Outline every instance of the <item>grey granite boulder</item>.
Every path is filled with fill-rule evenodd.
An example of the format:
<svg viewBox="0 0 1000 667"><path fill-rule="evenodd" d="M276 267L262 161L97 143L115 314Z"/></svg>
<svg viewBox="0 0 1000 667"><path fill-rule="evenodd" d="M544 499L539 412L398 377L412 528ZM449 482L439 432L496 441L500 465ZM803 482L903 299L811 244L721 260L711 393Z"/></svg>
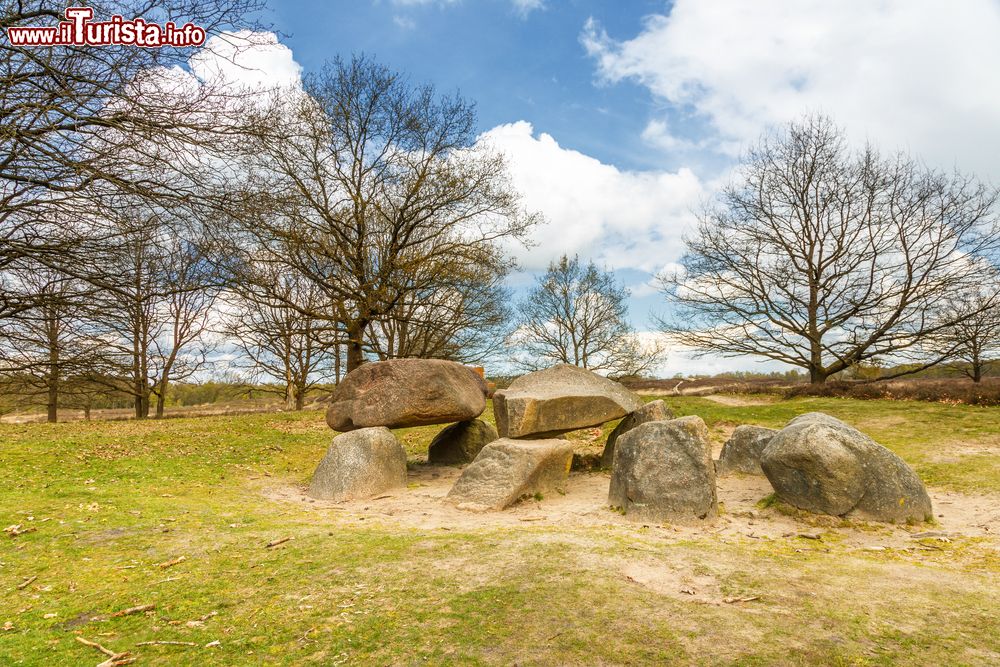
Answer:
<svg viewBox="0 0 1000 667"><path fill-rule="evenodd" d="M573 444L563 439L531 440L498 439L486 445L471 464L467 466L448 494L447 500L463 509L482 510L498 510L508 507L526 496L564 490L567 481L573 454Z"/></svg>
<svg viewBox="0 0 1000 667"><path fill-rule="evenodd" d="M477 418L476 420L459 422L446 427L436 435L429 446L428 455L428 463L435 464L446 464L467 463L473 461L484 446L499 437L496 429L490 424Z"/></svg>
<svg viewBox="0 0 1000 667"><path fill-rule="evenodd" d="M747 474L764 475L763 471L760 466L760 460L764 449L778 431L774 429L751 425L741 425L736 428L723 446L716 468L718 474L723 475L735 472Z"/></svg>
<svg viewBox="0 0 1000 667"><path fill-rule="evenodd" d="M309 495L316 498L338 501L368 498L394 488L405 487L407 479L407 462L406 453L401 444L388 429L381 427L354 430L335 437L315 472L308 490Z"/></svg>
<svg viewBox="0 0 1000 667"><path fill-rule="evenodd" d="M712 460L707 428L699 417L686 417L681 419L649 422L637 426L620 437L616 445L608 503L632 518L647 521L696 522L717 516L717 501L714 464Z"/></svg>
<svg viewBox="0 0 1000 667"><path fill-rule="evenodd" d="M601 466L608 469L612 467L615 446L616 442L624 433L641 424L652 421L663 421L673 419L673 414L663 400L657 400L645 404L637 410L625 416L609 435L601 457Z"/></svg>
<svg viewBox="0 0 1000 667"><path fill-rule="evenodd" d="M548 369L527 374L515 380L508 389L497 391L494 396L494 408L498 431L501 437L520 438L547 437L598 425L624 416L641 408L643 404L640 398L620 384L582 368L563 363Z"/></svg>
<svg viewBox="0 0 1000 667"><path fill-rule="evenodd" d="M394 359L386 361L366 363L352 371L338 384L331 396L326 418L330 428L340 431L379 426L394 428L450 423L475 419L484 411L486 405L487 385L481 376L471 369L455 362L431 359Z"/></svg>
<svg viewBox="0 0 1000 667"><path fill-rule="evenodd" d="M762 454L761 466L780 499L792 505L812 512L839 516L846 515L887 522L923 521L932 517L931 502L923 484L912 469L896 455L856 429L837 419L821 413L808 413L791 420L788 425L772 438Z"/></svg>

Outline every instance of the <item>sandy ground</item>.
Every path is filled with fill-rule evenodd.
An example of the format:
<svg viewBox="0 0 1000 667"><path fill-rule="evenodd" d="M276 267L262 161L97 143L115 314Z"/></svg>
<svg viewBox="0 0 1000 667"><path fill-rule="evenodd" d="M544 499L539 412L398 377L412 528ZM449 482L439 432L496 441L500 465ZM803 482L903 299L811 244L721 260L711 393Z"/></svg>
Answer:
<svg viewBox="0 0 1000 667"><path fill-rule="evenodd" d="M540 501L528 499L504 511L490 512L472 512L456 508L444 498L461 472L459 467L416 465L410 470L408 488L368 500L333 503L309 498L302 487L283 485L267 486L263 492L272 501L296 504L316 514L334 513L341 518L429 530L437 529L461 531L520 526L638 528L643 526L610 509L607 502L610 475L606 472L571 473L565 494L548 494ZM818 517L807 523L771 508L761 510L756 503L773 492L764 476L730 475L717 479L718 500L724 509L716 520L698 525L645 526L684 539L709 535L772 538L794 535L806 536L828 531L838 533L848 544L864 549L901 548L914 543L914 537L923 535L939 538L964 536L977 537L1000 535L1000 497L977 496L930 490L938 525L913 527L870 524L860 527L846 526L837 518Z"/></svg>

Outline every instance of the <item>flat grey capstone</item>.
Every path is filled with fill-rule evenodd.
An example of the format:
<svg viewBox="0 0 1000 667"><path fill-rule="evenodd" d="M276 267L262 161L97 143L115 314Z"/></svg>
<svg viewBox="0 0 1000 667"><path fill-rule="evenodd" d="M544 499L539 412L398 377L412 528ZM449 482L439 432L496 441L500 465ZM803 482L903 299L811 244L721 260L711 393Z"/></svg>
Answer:
<svg viewBox="0 0 1000 667"><path fill-rule="evenodd" d="M508 388L494 393L494 409L499 436L511 438L545 438L575 430L600 425L608 421L620 418L641 408L644 404L639 397L619 383L582 368L567 364L560 364L544 370L527 374L515 380Z"/></svg>

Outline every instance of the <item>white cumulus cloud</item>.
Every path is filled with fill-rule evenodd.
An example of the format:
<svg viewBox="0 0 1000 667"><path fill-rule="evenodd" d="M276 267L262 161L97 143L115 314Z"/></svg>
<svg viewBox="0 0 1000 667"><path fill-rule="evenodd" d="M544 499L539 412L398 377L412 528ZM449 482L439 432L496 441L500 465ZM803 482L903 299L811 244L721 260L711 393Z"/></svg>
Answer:
<svg viewBox="0 0 1000 667"><path fill-rule="evenodd" d="M908 149L940 168L956 166L1000 181L1000 169L995 148L1000 142L1000 87L995 83L1000 64L1000 2L985 0L942 2L938 0L759 0L678 0L665 6L664 13L647 18L639 34L624 40L614 39L592 20L586 24L581 40L597 64L599 76L610 83L627 79L639 82L681 117L698 119L705 125L715 150L731 155L771 124L784 122L807 112L823 111L845 126L853 139L870 139L887 149ZM685 148L686 139L672 136L664 119L653 119L645 134L650 143L665 149Z"/></svg>
<svg viewBox="0 0 1000 667"><path fill-rule="evenodd" d="M487 132L480 138L508 156L514 186L521 192L528 208L543 213L548 222L536 229L533 236L536 246L527 250L515 249L524 268L531 270L544 269L548 262L564 253L579 255L615 269L632 269L654 272L682 253L681 235L694 223L694 212L705 195L702 181L687 168L676 171L625 171L574 150L562 147L552 136L542 133L536 136L531 123L521 121L498 126Z"/></svg>

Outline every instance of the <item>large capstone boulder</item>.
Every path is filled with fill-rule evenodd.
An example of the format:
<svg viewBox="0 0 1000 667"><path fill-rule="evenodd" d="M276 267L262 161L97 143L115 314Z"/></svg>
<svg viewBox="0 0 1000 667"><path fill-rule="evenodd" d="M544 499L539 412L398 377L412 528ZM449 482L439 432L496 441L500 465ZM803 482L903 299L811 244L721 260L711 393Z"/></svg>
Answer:
<svg viewBox="0 0 1000 667"><path fill-rule="evenodd" d="M499 438L496 428L484 421L478 419L456 423L446 427L436 435L429 446L428 455L428 462L432 464L445 464L468 463L475 459L485 445Z"/></svg>
<svg viewBox="0 0 1000 667"><path fill-rule="evenodd" d="M470 368L451 361L428 359L394 359L386 361L366 363L352 371L338 384L330 398L330 406L327 412L327 422L332 429L342 431L378 426L396 428L456 422L475 419L485 410L487 387L483 378Z"/></svg>
<svg viewBox="0 0 1000 667"><path fill-rule="evenodd" d="M714 464L712 460L707 427L698 416L672 420L648 422L635 427L620 437L616 445L609 495L609 504L625 513L628 517L646 521L693 522L713 518L718 514Z"/></svg>
<svg viewBox="0 0 1000 667"><path fill-rule="evenodd" d="M339 501L368 498L398 487L405 487L407 480L407 455L401 444L386 427L374 427L355 430L335 437L315 472L307 493L316 498Z"/></svg>
<svg viewBox="0 0 1000 667"><path fill-rule="evenodd" d="M624 417L621 421L609 435L601 457L601 467L610 469L612 467L615 445L617 441L624 433L641 424L652 421L664 421L673 419L673 414L663 400L657 400L645 404L637 410Z"/></svg>
<svg viewBox="0 0 1000 667"><path fill-rule="evenodd" d="M780 499L796 507L817 513L841 516L850 514L859 518L890 522L923 521L932 517L931 502L924 486L913 470L896 455L856 429L837 419L821 413L808 413L794 419L772 438L761 456L761 466Z"/></svg>
<svg viewBox="0 0 1000 667"><path fill-rule="evenodd" d="M527 374L515 380L508 389L497 391L494 396L494 409L498 431L501 437L520 438L548 437L587 427L597 426L611 420L618 419L641 408L643 404L640 398L620 384L582 368L566 364L561 364L545 370Z"/></svg>
<svg viewBox="0 0 1000 667"><path fill-rule="evenodd" d="M736 428L723 446L716 468L718 475L724 475L734 472L758 475L764 474L760 466L760 460L764 449L778 431L774 429L751 425L741 425Z"/></svg>
<svg viewBox="0 0 1000 667"><path fill-rule="evenodd" d="M480 510L498 510L508 507L524 497L558 491L564 491L572 461L573 444L561 439L528 440L498 439L486 445L471 464L467 466L448 494L447 499L463 509Z"/></svg>

